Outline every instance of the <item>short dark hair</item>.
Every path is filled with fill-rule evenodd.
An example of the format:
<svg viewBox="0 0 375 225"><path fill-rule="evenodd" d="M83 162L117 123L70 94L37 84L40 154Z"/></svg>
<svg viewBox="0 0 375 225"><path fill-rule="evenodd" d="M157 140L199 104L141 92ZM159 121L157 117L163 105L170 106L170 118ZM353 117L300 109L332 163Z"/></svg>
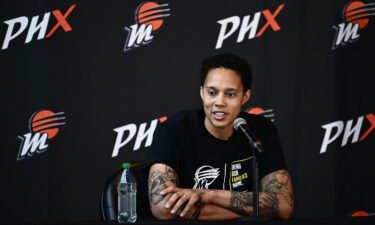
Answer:
<svg viewBox="0 0 375 225"><path fill-rule="evenodd" d="M241 78L241 80L244 90L244 92L250 89L252 80L252 70L250 65L245 59L231 53L227 52L225 53L221 53L211 56L210 56L203 60L201 70L201 75L200 79L201 85L203 88L207 75L210 70L221 67L235 71Z"/></svg>

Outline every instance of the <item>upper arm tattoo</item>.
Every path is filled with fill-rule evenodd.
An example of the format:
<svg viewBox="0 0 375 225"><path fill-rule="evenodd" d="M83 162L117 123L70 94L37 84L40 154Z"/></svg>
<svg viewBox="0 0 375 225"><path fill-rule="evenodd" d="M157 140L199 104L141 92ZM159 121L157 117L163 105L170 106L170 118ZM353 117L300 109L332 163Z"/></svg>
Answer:
<svg viewBox="0 0 375 225"><path fill-rule="evenodd" d="M176 172L170 167L166 165L165 164L165 169L162 171L158 169L154 170L155 171L150 172L148 183L149 200L153 205L157 205L158 203L164 199L164 196L160 195L160 193L163 189L167 188L166 182L170 181L171 182L178 186L178 178Z"/></svg>
<svg viewBox="0 0 375 225"><path fill-rule="evenodd" d="M261 187L262 191L275 196L278 195L284 198L289 207L293 208L294 204L293 195L293 190L290 175L288 171L284 170L280 170L272 173L263 178L261 182Z"/></svg>
<svg viewBox="0 0 375 225"><path fill-rule="evenodd" d="M259 201L259 214L263 216L274 217L278 217L280 213L279 206L279 202L277 196L276 198L276 194L272 193L262 192L264 193L260 194Z"/></svg>

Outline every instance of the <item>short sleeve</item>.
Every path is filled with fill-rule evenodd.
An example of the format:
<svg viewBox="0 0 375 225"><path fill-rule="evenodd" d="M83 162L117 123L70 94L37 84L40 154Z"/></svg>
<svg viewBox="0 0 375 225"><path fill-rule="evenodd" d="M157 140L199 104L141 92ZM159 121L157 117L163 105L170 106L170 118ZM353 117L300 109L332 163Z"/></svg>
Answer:
<svg viewBox="0 0 375 225"><path fill-rule="evenodd" d="M176 135L173 135L169 127L162 123L157 126L153 138L153 142L150 148L151 148L146 161L144 168L143 167L144 172L148 173L150 168L153 164L160 163L165 164L171 167L179 174L180 169L178 162L180 162L181 156L181 146L178 145Z"/></svg>
<svg viewBox="0 0 375 225"><path fill-rule="evenodd" d="M280 170L287 169L287 165L286 165L280 140L277 129L272 122L268 121L270 122L265 126L264 135L261 139L264 151L259 160L259 178L261 179L265 176L275 171Z"/></svg>

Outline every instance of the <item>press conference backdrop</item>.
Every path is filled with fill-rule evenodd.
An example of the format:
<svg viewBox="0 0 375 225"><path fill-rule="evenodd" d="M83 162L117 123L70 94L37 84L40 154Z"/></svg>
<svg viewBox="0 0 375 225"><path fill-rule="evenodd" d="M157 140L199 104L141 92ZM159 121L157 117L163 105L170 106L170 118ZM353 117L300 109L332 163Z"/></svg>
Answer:
<svg viewBox="0 0 375 225"><path fill-rule="evenodd" d="M375 162L375 118L374 114L375 54L375 1L321 0L300 1L296 0L208 1L156 0L147 1L124 0L92 1L75 0L35 1L5 1L0 8L1 105L0 212L2 222L84 220L99 220L99 195L106 178L124 162L144 160L150 150L156 125L178 111L201 107L199 73L201 60L208 55L229 51L244 57L252 64L254 75L251 100L242 109L250 113L259 113L273 120L279 131L287 163L293 179L296 200L294 217L344 216L353 210L375 211Z"/></svg>

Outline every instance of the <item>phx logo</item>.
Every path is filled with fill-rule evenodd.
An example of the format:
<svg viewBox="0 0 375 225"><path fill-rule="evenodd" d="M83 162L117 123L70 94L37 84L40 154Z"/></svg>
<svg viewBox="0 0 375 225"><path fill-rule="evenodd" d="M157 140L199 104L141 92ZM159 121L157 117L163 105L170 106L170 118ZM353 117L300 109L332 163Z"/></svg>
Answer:
<svg viewBox="0 0 375 225"><path fill-rule="evenodd" d="M268 9L263 10L259 11L252 15L247 15L242 18L238 16L234 16L230 17L217 21L221 26L219 34L217 40L216 44L215 49L219 49L222 47L224 40L230 37L238 30L239 30L236 43L239 43L243 41L247 35L248 40L262 36L267 29L270 28L275 32L281 30L281 28L276 18L281 11L285 6L285 4L280 4L274 12L272 12ZM262 17L266 20L262 28L258 29Z"/></svg>
<svg viewBox="0 0 375 225"><path fill-rule="evenodd" d="M368 113L370 114L363 115L357 118L356 124L354 125L354 119L349 120L345 123L346 122L341 120L326 124L321 127L325 129L324 139L321 146L320 153L321 154L326 152L328 146L332 143L342 135L341 148L347 145L351 137L351 143L353 144L357 142L360 142L364 140L368 137L370 133L375 130L375 113ZM363 130L363 127L367 127L366 131ZM368 121L366 122L363 121Z"/></svg>
<svg viewBox="0 0 375 225"><path fill-rule="evenodd" d="M339 47L344 46L348 44L354 42L358 40L360 36L359 31L365 28L368 24L370 20L369 17L375 15L374 10L375 12L375 3L366 4L360 1L352 1L345 6L343 12L343 20L346 21L332 27L336 30L336 34L332 48L334 50Z"/></svg>
<svg viewBox="0 0 375 225"><path fill-rule="evenodd" d="M76 6L75 4L69 7L64 13L57 9L50 12L44 13L43 18L39 19L40 15L33 16L30 20L28 17L24 16L19 17L5 21L3 22L8 26L2 46L2 50L7 49L11 41L15 39L25 31L28 26L27 36L24 43L26 44L31 42L37 33L37 40L51 37L60 26L66 33L72 30L72 26L68 23L67 18ZM55 19L56 23L50 31L46 34L48 28L51 21L51 13Z"/></svg>
<svg viewBox="0 0 375 225"><path fill-rule="evenodd" d="M37 153L38 154L43 152L47 150L48 146L48 142L56 136L59 131L59 127L65 124L64 120L65 120L64 112L55 113L49 110L39 110L34 113L31 117L29 121L29 128L30 132L18 137L22 142L17 158L17 160L23 160L26 156L30 157Z"/></svg>
<svg viewBox="0 0 375 225"><path fill-rule="evenodd" d="M148 44L154 39L153 33L161 27L164 22L163 18L170 16L169 11L169 4L158 4L154 2L144 2L139 5L135 13L135 20L136 24L130 26L125 28L125 32L127 33L126 43L124 48L124 52L130 51L131 49L139 47L139 46Z"/></svg>
<svg viewBox="0 0 375 225"><path fill-rule="evenodd" d="M121 148L128 144L135 139L134 145L133 147L133 151L136 151L140 149L143 143L145 148L150 146L152 144L154 132L158 123L162 123L168 119L164 116L157 119L153 119L149 124L149 128L147 128L147 122L143 123L139 125L133 123L116 128L114 130L117 134L117 139L116 137L115 145L113 150L112 157L117 157ZM126 136L126 138L123 137Z"/></svg>

